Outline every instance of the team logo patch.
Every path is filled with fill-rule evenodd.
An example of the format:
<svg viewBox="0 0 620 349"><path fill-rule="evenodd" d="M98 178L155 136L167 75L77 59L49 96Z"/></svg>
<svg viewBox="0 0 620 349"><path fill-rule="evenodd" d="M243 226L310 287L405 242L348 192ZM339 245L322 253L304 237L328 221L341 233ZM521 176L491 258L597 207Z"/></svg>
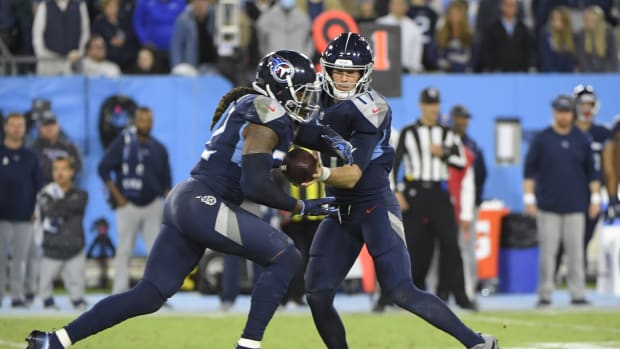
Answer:
<svg viewBox="0 0 620 349"><path fill-rule="evenodd" d="M200 196L196 196L195 198L200 200L203 203L207 205L212 206L216 204L217 203L217 199L214 196L210 195L198 195Z"/></svg>
<svg viewBox="0 0 620 349"><path fill-rule="evenodd" d="M274 54L271 58L271 71L270 69L271 74L275 80L282 83L286 82L287 77L293 78L294 74L294 68L292 64L288 61L282 57Z"/></svg>

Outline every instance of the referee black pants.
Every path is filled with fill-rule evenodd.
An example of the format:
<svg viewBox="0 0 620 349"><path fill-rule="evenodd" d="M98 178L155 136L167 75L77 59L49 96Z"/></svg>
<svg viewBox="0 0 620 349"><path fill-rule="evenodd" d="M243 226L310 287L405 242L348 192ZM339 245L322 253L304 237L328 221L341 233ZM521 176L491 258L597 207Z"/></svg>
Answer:
<svg viewBox="0 0 620 349"><path fill-rule="evenodd" d="M446 300L452 293L458 305L470 304L465 291L463 264L458 243L458 230L455 218L454 208L448 191L447 184L436 182L413 182L408 184L404 193L410 208L402 214L407 244L411 259L413 283L420 289L426 289L426 278L432 260L436 240L439 244L439 275L437 295Z"/></svg>

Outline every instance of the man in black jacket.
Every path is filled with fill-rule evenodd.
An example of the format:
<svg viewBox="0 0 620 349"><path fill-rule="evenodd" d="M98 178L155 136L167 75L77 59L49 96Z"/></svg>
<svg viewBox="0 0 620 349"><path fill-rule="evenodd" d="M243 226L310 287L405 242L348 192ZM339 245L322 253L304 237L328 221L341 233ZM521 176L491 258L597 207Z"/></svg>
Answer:
<svg viewBox="0 0 620 349"><path fill-rule="evenodd" d="M476 71L481 72L526 72L535 68L535 55L532 35L529 30L521 20L517 17L518 9L518 0L502 0L500 6L500 18L494 21L486 27L482 34L479 50L479 58L476 67Z"/></svg>
<svg viewBox="0 0 620 349"><path fill-rule="evenodd" d="M43 231L43 256L41 267L39 290L45 308L52 309L57 309L53 296L53 278L62 270L63 281L73 305L77 309L84 309L87 304L84 300L86 259L84 249L84 240L83 219L88 197L86 192L72 185L72 180L74 173L73 165L68 158L58 157L53 161L53 175L54 181L43 188L38 197L37 207L40 227Z"/></svg>

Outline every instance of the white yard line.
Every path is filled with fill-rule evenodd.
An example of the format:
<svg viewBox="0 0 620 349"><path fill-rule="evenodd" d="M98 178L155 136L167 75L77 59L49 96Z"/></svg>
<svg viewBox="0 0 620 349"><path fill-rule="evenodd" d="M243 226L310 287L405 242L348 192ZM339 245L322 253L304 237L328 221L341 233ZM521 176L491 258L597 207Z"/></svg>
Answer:
<svg viewBox="0 0 620 349"><path fill-rule="evenodd" d="M561 324L557 324L545 322L544 326L547 327L554 328L587 332L597 331L600 332L606 332L616 334L620 334L620 328L603 327L597 326L581 325ZM499 317L486 316L482 315L483 316L476 316L476 320L498 324L516 325L520 326L535 327L539 327L541 326L540 322L521 320L506 319Z"/></svg>
<svg viewBox="0 0 620 349"><path fill-rule="evenodd" d="M0 346L23 349L26 345L26 343L20 343L9 341L7 341L0 339Z"/></svg>

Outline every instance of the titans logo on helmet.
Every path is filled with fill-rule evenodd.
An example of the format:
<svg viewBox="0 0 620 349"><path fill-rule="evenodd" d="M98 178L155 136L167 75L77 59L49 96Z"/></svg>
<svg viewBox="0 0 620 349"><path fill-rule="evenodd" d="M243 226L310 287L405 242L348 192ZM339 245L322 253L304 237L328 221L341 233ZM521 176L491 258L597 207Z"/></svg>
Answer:
<svg viewBox="0 0 620 349"><path fill-rule="evenodd" d="M294 68L292 64L288 61L282 57L274 54L271 58L271 74L275 80L281 83L285 83L288 77L293 78L294 72Z"/></svg>

